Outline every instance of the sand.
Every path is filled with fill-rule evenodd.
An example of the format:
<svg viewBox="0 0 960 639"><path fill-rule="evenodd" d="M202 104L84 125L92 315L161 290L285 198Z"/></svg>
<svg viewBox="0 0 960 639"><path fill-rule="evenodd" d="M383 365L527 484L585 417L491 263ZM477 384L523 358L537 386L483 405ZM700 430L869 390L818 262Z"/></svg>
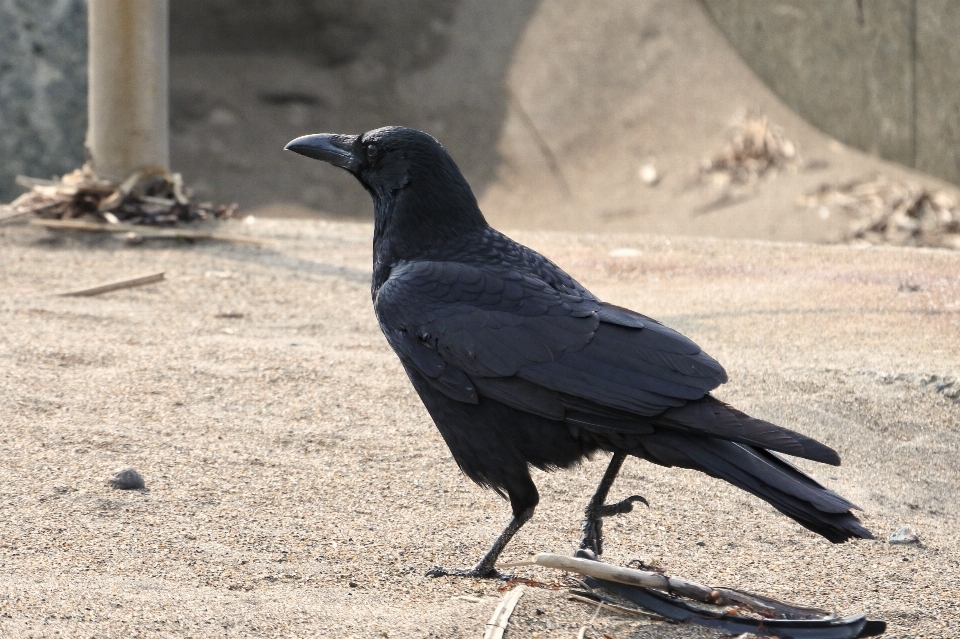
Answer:
<svg viewBox="0 0 960 639"><path fill-rule="evenodd" d="M688 334L725 365L732 380L717 395L752 414L807 433L838 449L843 467L802 466L855 502L878 539L832 546L744 492L696 473L628 461L611 496L643 494L652 506L607 521L606 561L619 564L638 558L685 578L887 620L890 638L948 637L960 633L960 498L960 252L782 243L836 241L845 221L797 208L795 198L820 184L882 173L942 187L942 183L837 144L790 112L743 64L693 0L609 1L602 12L572 0L415 3L402 24L429 25L425 59L412 64L396 34L359 46L356 59L334 66L298 50L176 47L171 61L173 165L203 198L239 202L253 224L229 223L219 230L264 238L268 247L158 242L131 247L113 238L62 236L29 227L0 227L0 389L6 405L0 427L0 637L480 637L502 594L496 581L424 578L431 565L472 566L509 519L507 503L463 478L378 330L369 301L370 241L369 199L348 175L279 150L292 137L315 131L355 132L392 123L419 127L436 135L461 163L491 221L550 256L603 298L651 315ZM751 109L768 114L813 166L763 181L743 200L712 208L719 194L695 180L700 161L722 147L738 118ZM582 509L604 469L599 458L569 472L535 475L543 499L536 515L507 549L505 560L576 549ZM565 589L530 588L519 602L506 637L574 638L594 609L566 599ZM586 636L716 638L716 632L600 612ZM164 283L90 298L61 298L54 294L162 271ZM106 483L115 470L135 466L147 482L143 491L117 491ZM891 546L885 539L906 523L919 529L922 546ZM561 587L561 577L532 567L516 574ZM637 172L654 164L662 179L649 187Z"/></svg>
<svg viewBox="0 0 960 639"><path fill-rule="evenodd" d="M0 390L6 403L0 433L0 637L181 637L480 637L499 598L498 582L423 577L431 565L466 566L476 561L508 519L507 503L463 478L375 325L369 298L370 224L302 220L259 220L225 229L268 239L271 247L156 242L132 247L112 238L61 236L30 227L0 227ZM879 539L833 546L740 490L695 473L629 460L611 495L643 494L652 506L608 521L605 560L620 564L637 557L686 578L888 620L890 637L946 637L960 632L960 534L958 530L960 423L960 253L939 250L847 247L637 235L518 232L515 237L546 253L606 300L637 309L685 332L725 365L731 377L718 396L753 414L795 428L838 449L843 467L802 465L862 507L863 520ZM522 559L537 551L572 553L579 538L580 513L604 467L600 458L574 471L535 475L543 499L535 517L508 547L505 560ZM515 610L507 636L572 637L594 612L558 590L530 589ZM717 637L717 633L600 612L588 637ZM163 270L165 282L90 298L59 298L53 294ZM106 480L122 466L135 466L146 479L144 491L114 491ZM891 546L885 539L904 523L916 526L924 543L918 547ZM521 569L518 574L556 584L560 578L541 569Z"/></svg>

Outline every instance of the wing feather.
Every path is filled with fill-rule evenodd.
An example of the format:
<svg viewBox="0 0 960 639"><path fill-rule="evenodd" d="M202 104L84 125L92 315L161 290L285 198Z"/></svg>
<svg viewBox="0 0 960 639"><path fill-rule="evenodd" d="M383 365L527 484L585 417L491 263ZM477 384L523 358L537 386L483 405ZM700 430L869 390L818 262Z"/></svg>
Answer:
<svg viewBox="0 0 960 639"><path fill-rule="evenodd" d="M476 266L464 263L422 261L398 265L378 293L374 304L385 335L397 354L447 398L466 403L477 403L482 395L521 410L614 437L640 436L656 430L695 432L834 464L839 461L835 452L810 438L748 416L711 397L709 392L727 380L725 370L688 338L648 317L595 299L586 291L576 296L568 290L559 291L540 278L502 266Z"/></svg>

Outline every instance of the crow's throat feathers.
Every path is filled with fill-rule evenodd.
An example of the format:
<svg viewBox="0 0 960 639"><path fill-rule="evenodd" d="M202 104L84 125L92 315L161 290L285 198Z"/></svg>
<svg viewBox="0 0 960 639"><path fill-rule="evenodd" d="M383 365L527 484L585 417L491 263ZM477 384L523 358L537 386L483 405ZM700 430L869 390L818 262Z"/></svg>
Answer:
<svg viewBox="0 0 960 639"><path fill-rule="evenodd" d="M372 196L374 203L374 290L378 289L389 274L389 269L399 261L410 261L443 251L443 246L469 234L489 228L471 188L444 148L425 135L432 144L414 144L412 148L386 154L379 163L368 168L358 176ZM395 179L383 180L381 173L404 176L402 180Z"/></svg>

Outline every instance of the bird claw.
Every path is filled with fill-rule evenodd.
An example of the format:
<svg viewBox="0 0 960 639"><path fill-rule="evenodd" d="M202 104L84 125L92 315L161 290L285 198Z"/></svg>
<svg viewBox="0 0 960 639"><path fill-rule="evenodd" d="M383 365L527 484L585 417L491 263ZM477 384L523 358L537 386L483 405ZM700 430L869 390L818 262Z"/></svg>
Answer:
<svg viewBox="0 0 960 639"><path fill-rule="evenodd" d="M478 565L471 569L449 569L439 566L435 566L425 573L425 577L437 578L446 576L485 579L502 579L505 577L501 573L494 568Z"/></svg>
<svg viewBox="0 0 960 639"><path fill-rule="evenodd" d="M649 507L647 500L640 495L633 495L618 502L597 507L592 512L588 512L583 528L584 534L579 548L589 550L599 556L603 552L602 519L605 517L632 512L634 502L641 502Z"/></svg>
<svg viewBox="0 0 960 639"><path fill-rule="evenodd" d="M598 556L602 553L602 534L600 531L600 527L595 524L588 524L585 528L587 531L581 541L580 546L580 550L587 550Z"/></svg>
<svg viewBox="0 0 960 639"><path fill-rule="evenodd" d="M597 509L596 514L597 517L604 517L632 512L634 502L640 502L649 507L649 504L644 497L637 495L633 495L613 504L604 505Z"/></svg>

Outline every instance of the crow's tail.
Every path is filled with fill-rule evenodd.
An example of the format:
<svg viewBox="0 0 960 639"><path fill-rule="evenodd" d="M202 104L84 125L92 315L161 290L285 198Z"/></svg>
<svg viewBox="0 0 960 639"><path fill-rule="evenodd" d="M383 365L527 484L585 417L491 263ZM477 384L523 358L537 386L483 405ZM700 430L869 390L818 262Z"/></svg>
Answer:
<svg viewBox="0 0 960 639"><path fill-rule="evenodd" d="M626 451L658 464L691 468L728 482L764 500L805 527L835 543L840 543L852 538L873 539L872 535L850 511L858 508L839 495L824 487L804 472L775 453L755 446L715 438L661 431L642 439L642 449Z"/></svg>

